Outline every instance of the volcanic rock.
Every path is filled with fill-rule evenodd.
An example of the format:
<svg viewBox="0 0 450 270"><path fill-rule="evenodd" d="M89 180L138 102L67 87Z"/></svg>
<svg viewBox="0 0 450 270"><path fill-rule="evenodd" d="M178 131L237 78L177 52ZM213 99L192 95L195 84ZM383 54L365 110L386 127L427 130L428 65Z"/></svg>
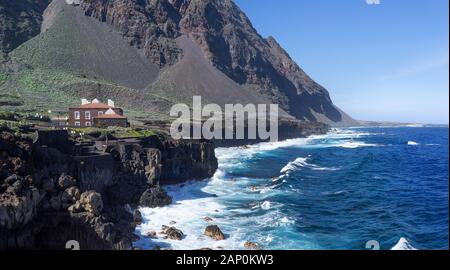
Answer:
<svg viewBox="0 0 450 270"><path fill-rule="evenodd" d="M215 240L220 241L218 240L223 240L225 239L225 235L223 233L217 225L210 225L205 228L204 235L205 235Z"/></svg>

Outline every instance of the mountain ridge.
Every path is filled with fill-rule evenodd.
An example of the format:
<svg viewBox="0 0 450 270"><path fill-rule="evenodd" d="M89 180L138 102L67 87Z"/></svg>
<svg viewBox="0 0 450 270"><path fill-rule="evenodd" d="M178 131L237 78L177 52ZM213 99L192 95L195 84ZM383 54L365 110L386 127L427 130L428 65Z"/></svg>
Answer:
<svg viewBox="0 0 450 270"><path fill-rule="evenodd" d="M116 35L120 35L129 48L120 47L122 52L143 57L143 66L157 66L143 75L131 71L130 80L140 84L125 83L127 75L122 79L115 75L110 78L104 74L115 72L92 71L108 61L91 57L81 60L84 70L96 77L127 87L180 102L185 100L171 94L176 93L187 97L201 93L205 100L218 103L222 102L277 103L286 115L290 114L300 120L324 122L333 125L352 125L356 122L334 105L327 90L310 78L293 60L273 37L264 38L260 36L247 17L232 0L154 0L150 1L132 0L81 0L79 6L69 6L62 0L54 0L45 11L41 36L56 28L51 22L58 12L82 13L88 18L77 18L67 31L79 31L80 25L86 24L85 28L96 24L89 17L104 24L111 29L104 31ZM43 57L52 53L57 53L65 49L50 46L43 52L38 50L42 47L37 36L9 54L14 57L24 51L40 52ZM219 74L216 81L204 77L202 73L191 71L190 78L181 78L188 68L175 68L186 62L185 55L191 55L191 63L202 63L204 74ZM87 37L80 38L80 42L95 54L106 49L94 42L91 32ZM118 74L125 74L119 70L124 67L113 63L105 65ZM194 45L183 49L180 45L180 39L193 41ZM114 48L115 44L123 43L115 40L108 46ZM54 39L65 39L60 32ZM200 49L203 55L189 51ZM21 61L26 63L29 57L22 57ZM49 62L54 67L63 66ZM232 79L233 83L221 83ZM114 57L118 52L108 53ZM205 64L203 59L207 60L210 64ZM185 84L186 80L192 83ZM173 78L171 82L166 79Z"/></svg>

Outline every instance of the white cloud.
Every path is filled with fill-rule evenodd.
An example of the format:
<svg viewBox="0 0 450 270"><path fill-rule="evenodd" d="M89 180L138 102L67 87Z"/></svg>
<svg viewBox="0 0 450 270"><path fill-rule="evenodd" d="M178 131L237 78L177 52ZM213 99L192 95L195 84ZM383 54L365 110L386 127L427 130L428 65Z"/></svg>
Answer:
<svg viewBox="0 0 450 270"><path fill-rule="evenodd" d="M381 0L366 0L366 3L369 5L377 5L381 4Z"/></svg>

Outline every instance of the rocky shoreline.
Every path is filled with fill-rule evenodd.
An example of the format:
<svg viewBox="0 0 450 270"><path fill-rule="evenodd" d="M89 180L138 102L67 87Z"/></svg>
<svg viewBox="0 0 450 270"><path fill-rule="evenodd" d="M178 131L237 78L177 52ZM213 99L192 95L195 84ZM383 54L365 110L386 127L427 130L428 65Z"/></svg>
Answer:
<svg viewBox="0 0 450 270"><path fill-rule="evenodd" d="M204 141L174 141L163 135L157 135L142 139L120 140L109 142L95 141L76 143L69 139L67 131L36 131L32 138L21 136L6 130L1 130L0 138L0 249L65 249L67 240L78 240L81 249L132 249L132 243L136 238L134 232L139 214L129 210L138 206L151 207L163 206L172 202L160 185L178 183L193 179L204 179L212 176L217 168L217 160L214 154L214 146L212 142Z"/></svg>
<svg viewBox="0 0 450 270"><path fill-rule="evenodd" d="M36 130L31 136L22 134L3 128L0 133L0 249L65 249L67 241L77 240L81 249L111 249L120 250L133 249L133 244L140 236L135 235L136 226L143 222L141 212L131 209L160 207L169 205L173 202L161 186L168 185L181 184L194 179L206 179L212 177L218 168L218 162L215 156L216 145L225 146L247 145L250 141L218 142L202 140L185 140L175 141L163 133L137 139L119 139L107 140L103 137L90 137L74 141L65 130ZM309 125L307 129L297 125L280 127L280 136L285 139L325 133L329 130L325 125ZM175 227L176 221L161 228L161 232L146 236L150 238L158 238L183 239L183 232ZM218 226L210 224L205 230L204 235L219 240L225 237ZM248 241L247 248L258 248L257 244Z"/></svg>

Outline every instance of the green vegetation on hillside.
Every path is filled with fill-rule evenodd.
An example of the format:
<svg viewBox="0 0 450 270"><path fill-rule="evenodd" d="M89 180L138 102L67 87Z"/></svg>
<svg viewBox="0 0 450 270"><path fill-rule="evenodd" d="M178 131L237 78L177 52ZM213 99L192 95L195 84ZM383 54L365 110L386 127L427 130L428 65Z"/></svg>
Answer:
<svg viewBox="0 0 450 270"><path fill-rule="evenodd" d="M63 115L67 113L69 107L80 105L80 98L86 98L91 99L98 98L101 100L113 99L116 104L124 109L127 116L131 119L140 119L144 120L159 119L163 120L168 118L168 114L161 113L161 107L168 109L173 102L141 90L137 90L118 86L116 84L100 80L90 79L80 74L75 74L62 71L34 68L24 68L17 72L12 72L8 73L0 70L0 110L11 110L19 112L38 113L47 113L50 109L54 115Z"/></svg>
<svg viewBox="0 0 450 270"><path fill-rule="evenodd" d="M155 135L155 132L154 132L150 130L142 130L130 129L126 129L116 132L114 135L115 137L120 139L123 138L142 138L149 137Z"/></svg>

